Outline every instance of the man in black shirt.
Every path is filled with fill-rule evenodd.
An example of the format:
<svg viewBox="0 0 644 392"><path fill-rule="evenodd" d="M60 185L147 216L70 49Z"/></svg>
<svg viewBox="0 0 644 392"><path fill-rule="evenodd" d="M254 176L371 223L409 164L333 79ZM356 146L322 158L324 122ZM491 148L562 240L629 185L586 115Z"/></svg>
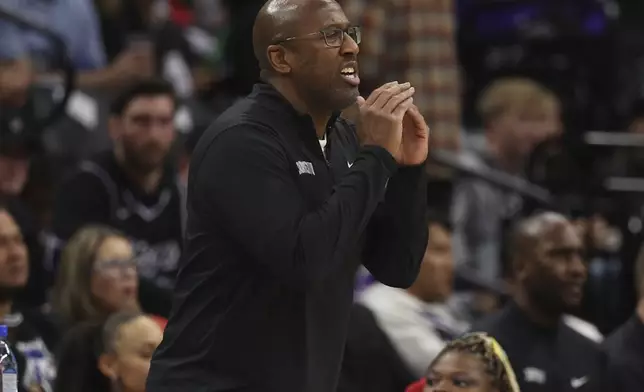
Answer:
<svg viewBox="0 0 644 392"><path fill-rule="evenodd" d="M618 392L640 392L644 387L644 248L641 248L635 266L635 286L637 290L639 299L634 313L629 320L610 335L604 343L608 356L609 363L608 368L609 378L611 382L611 391Z"/></svg>
<svg viewBox="0 0 644 392"><path fill-rule="evenodd" d="M358 94L357 58L360 29L351 27L339 5L333 0L271 0L261 9L254 26L254 47L265 82L256 85L252 93L221 115L200 140L192 157L188 186L188 222L185 248L174 292L173 308L163 340L152 361L146 389L151 392L190 391L335 392L351 309L355 273L361 262L384 284L408 288L415 280L427 241L424 164L428 147L428 129L412 99L414 89L408 84L388 83L364 100ZM357 102L361 111L360 137L354 127L335 113Z"/></svg>
<svg viewBox="0 0 644 392"><path fill-rule="evenodd" d="M472 330L487 332L496 338L505 349L516 373L522 392L583 392L607 390L602 388L605 357L600 347L568 326L561 316L580 305L587 269L582 253L582 242L570 221L563 216L555 213L541 213L519 223L512 239L511 256L515 273L513 301L498 313L476 324Z"/></svg>
<svg viewBox="0 0 644 392"><path fill-rule="evenodd" d="M179 183L176 172L167 161L175 138L174 118L176 103L172 87L164 81L149 80L138 83L122 93L112 104L109 128L114 144L114 149L82 162L77 170L63 182L57 195L54 208L53 231L64 242L83 226L95 223L104 224L120 230L132 239L137 257L137 264L140 278L141 304L145 311L161 315L168 315L170 305L170 290L174 282L181 250L184 203L182 187Z"/></svg>

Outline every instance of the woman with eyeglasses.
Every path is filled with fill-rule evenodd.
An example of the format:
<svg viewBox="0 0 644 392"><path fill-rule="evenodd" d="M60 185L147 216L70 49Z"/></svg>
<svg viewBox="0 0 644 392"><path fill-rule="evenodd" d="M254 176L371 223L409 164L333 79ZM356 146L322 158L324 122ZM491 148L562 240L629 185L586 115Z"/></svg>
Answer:
<svg viewBox="0 0 644 392"><path fill-rule="evenodd" d="M62 345L58 363L59 372L54 388L54 392L145 392L145 384L152 355L162 338L162 329L155 320L139 312L120 312L112 314L104 323L83 323L70 330Z"/></svg>
<svg viewBox="0 0 644 392"><path fill-rule="evenodd" d="M514 372L504 351L495 339L483 333L470 333L448 343L431 364L425 378L409 386L405 392L520 392Z"/></svg>
<svg viewBox="0 0 644 392"><path fill-rule="evenodd" d="M138 295L138 281L137 266L132 245L126 237L114 229L102 226L89 226L79 230L69 241L64 249L55 284L52 301L54 312L66 329L85 321L102 322L112 313L125 310L136 311L140 310Z"/></svg>

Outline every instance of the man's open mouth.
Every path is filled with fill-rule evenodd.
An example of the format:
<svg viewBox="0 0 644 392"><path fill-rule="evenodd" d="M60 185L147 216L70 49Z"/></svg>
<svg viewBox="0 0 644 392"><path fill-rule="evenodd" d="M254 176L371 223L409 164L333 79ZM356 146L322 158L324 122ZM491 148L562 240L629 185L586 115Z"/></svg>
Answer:
<svg viewBox="0 0 644 392"><path fill-rule="evenodd" d="M353 86L357 86L360 84L360 80L356 71L355 67L347 66L349 67L344 67L341 71L342 76L345 81Z"/></svg>

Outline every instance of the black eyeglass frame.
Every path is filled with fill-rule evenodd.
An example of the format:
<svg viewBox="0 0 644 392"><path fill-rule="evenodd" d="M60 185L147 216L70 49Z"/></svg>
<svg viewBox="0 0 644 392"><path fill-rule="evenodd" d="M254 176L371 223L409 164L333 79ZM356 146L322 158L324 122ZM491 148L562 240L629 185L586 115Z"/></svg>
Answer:
<svg viewBox="0 0 644 392"><path fill-rule="evenodd" d="M307 39L321 36L324 40L327 47L334 48L341 47L344 43L345 36L349 36L358 46L361 41L361 27L359 26L353 25L345 28L336 27L328 28L315 32L299 36L295 36L277 40L273 42L274 45L278 45L295 40ZM335 34L340 34L339 42L335 44L330 44L329 40L335 38L328 38Z"/></svg>

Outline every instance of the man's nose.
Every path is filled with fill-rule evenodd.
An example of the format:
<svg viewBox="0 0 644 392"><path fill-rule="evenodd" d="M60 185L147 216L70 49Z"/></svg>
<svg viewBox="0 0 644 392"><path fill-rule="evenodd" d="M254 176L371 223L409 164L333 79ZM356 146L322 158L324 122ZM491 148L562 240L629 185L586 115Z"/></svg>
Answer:
<svg viewBox="0 0 644 392"><path fill-rule="evenodd" d="M587 267L583 255L579 254L574 254L571 259L569 266L569 270L571 274L585 278L587 274Z"/></svg>
<svg viewBox="0 0 644 392"><path fill-rule="evenodd" d="M342 54L350 54L357 55L359 52L359 46L355 41L349 34L345 33L344 32L345 35L342 47Z"/></svg>

